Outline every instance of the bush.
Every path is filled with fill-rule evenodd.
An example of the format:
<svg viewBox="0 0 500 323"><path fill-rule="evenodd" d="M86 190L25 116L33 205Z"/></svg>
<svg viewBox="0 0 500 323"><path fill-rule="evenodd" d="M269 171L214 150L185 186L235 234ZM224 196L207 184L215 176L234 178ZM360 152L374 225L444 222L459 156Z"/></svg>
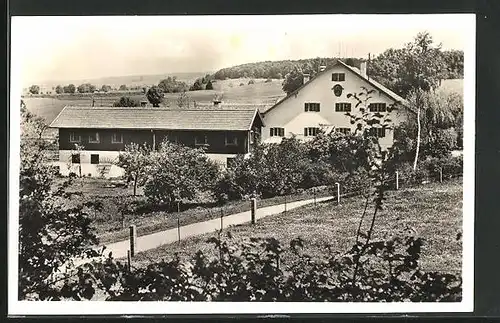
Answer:
<svg viewBox="0 0 500 323"><path fill-rule="evenodd" d="M439 180L440 172L442 168L443 178L447 178L452 176L456 176L463 173L463 156L459 156L455 157L439 158L431 157L422 162L422 167L426 169L430 177L436 180Z"/></svg>
<svg viewBox="0 0 500 323"><path fill-rule="evenodd" d="M423 151L423 155L432 157L437 158L447 158L451 156L452 150L456 148L457 144L457 132L452 128L447 129L438 129L435 134L435 138L427 143L424 147Z"/></svg>
<svg viewBox="0 0 500 323"><path fill-rule="evenodd" d="M251 79L250 81L249 79L248 85L255 84L255 80Z"/></svg>
<svg viewBox="0 0 500 323"><path fill-rule="evenodd" d="M175 202L192 199L199 194L208 190L213 190L214 183L216 183L219 175L219 170L217 164L209 159L202 150L194 149L184 146L175 144L165 141L160 145L160 149L151 155L152 164L148 170L148 177L144 189L144 193L151 202L162 204L172 204Z"/></svg>
<svg viewBox="0 0 500 323"><path fill-rule="evenodd" d="M274 238L253 238L237 243L232 239L223 239L211 238L207 241L215 246L215 257L209 257L199 250L189 261L183 261L178 257L129 271L120 263L115 263L110 259L103 264L94 266L97 270L94 276L102 283L106 300L163 301L328 301L354 302L367 301L392 302L434 302L438 301L457 302L462 299L461 277L450 274L437 272L425 272L420 269L419 262L423 243L422 239L409 236L371 242L364 247L359 242L344 254L326 254L320 258L313 258L304 252L304 241L299 238L291 240L287 248Z"/></svg>
<svg viewBox="0 0 500 323"><path fill-rule="evenodd" d="M272 82L272 79L269 78L265 80L265 83L269 83Z"/></svg>

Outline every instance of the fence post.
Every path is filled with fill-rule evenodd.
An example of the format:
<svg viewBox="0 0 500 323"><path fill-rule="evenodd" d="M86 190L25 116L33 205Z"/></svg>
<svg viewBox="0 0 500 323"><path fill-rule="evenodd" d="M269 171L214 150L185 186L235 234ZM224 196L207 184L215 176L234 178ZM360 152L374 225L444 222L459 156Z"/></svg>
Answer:
<svg viewBox="0 0 500 323"><path fill-rule="evenodd" d="M223 209L221 206L221 232L223 229L223 218L224 214Z"/></svg>
<svg viewBox="0 0 500 323"><path fill-rule="evenodd" d="M131 253L129 249L127 252L127 256L128 270L131 271Z"/></svg>
<svg viewBox="0 0 500 323"><path fill-rule="evenodd" d="M256 215L257 203L256 198L252 198L251 201L251 223L254 224L256 223Z"/></svg>
<svg viewBox="0 0 500 323"><path fill-rule="evenodd" d="M337 195L336 193L337 197L336 195L337 199L337 205L340 205L340 185L337 181L335 184L337 189Z"/></svg>
<svg viewBox="0 0 500 323"><path fill-rule="evenodd" d="M178 242L180 243L181 238L180 231L180 218L178 215L177 220L178 236Z"/></svg>
<svg viewBox="0 0 500 323"><path fill-rule="evenodd" d="M287 210L287 197L285 192L284 201L284 213L286 216Z"/></svg>
<svg viewBox="0 0 500 323"><path fill-rule="evenodd" d="M137 239L136 232L136 227L135 225L131 225L129 226L130 234L130 256L134 258L136 246L136 237Z"/></svg>
<svg viewBox="0 0 500 323"><path fill-rule="evenodd" d="M397 170L395 173L395 189L398 190L399 190L399 173Z"/></svg>
<svg viewBox="0 0 500 323"><path fill-rule="evenodd" d="M443 170L441 166L439 169L439 180L441 184L443 180Z"/></svg>
<svg viewBox="0 0 500 323"><path fill-rule="evenodd" d="M314 206L316 206L316 188L313 188L314 203Z"/></svg>

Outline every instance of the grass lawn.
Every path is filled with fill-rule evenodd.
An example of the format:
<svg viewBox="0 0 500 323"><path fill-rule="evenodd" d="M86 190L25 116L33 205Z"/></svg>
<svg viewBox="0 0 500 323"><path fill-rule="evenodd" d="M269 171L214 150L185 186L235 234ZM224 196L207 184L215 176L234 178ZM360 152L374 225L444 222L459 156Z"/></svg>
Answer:
<svg viewBox="0 0 500 323"><path fill-rule="evenodd" d="M210 205L200 206L190 205L183 205L180 212L153 211L141 214L127 215L122 228L122 221L121 214L118 209L118 204L125 199L129 201L136 200L145 200L141 188L137 188L138 197L132 197L133 192L132 185L126 188L109 187L110 181L105 179L91 178L78 178L67 191L83 193L83 197L76 197L75 202L81 202L85 199L91 201L101 201L103 205L102 211L93 214L94 220L93 225L102 245L128 239L129 235L128 226L133 224L137 226L137 234L140 236L166 230L177 226L177 218L179 217L181 226L221 217L221 207ZM222 207L222 212L226 215L233 214L250 210L250 201L231 201ZM280 196L258 200L259 207L269 206L284 203L285 196ZM286 197L288 202L312 198L315 194L310 190L309 190ZM331 194L326 188L316 193L317 197L326 196Z"/></svg>
<svg viewBox="0 0 500 323"><path fill-rule="evenodd" d="M376 220L373 240L388 238L400 231L411 229L424 240L420 263L423 270L430 271L436 270L456 274L461 273L462 241L457 237L462 231L462 179L455 179L441 184L436 183L388 192L385 207ZM340 252L344 252L354 244L357 225L364 206L362 199L358 197L346 199L339 207L327 202L316 206L310 205L290 211L286 215L282 214L264 218L255 225L242 225L228 228L235 240L253 237L273 237L279 239L286 247L294 237L302 237L305 241L305 251L314 256L325 255L328 246ZM135 266L142 266L163 259L167 259L177 253L184 259L190 258L198 249L210 256L215 256L214 247L206 242L209 237L216 236L217 232L196 237L189 238L178 243L167 245L138 254L133 260ZM291 254L284 254L284 263Z"/></svg>

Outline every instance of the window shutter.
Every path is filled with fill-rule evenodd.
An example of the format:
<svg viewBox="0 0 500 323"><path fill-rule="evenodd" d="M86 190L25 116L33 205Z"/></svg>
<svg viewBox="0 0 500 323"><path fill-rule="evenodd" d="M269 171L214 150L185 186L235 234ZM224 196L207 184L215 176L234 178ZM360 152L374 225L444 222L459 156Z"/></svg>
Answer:
<svg viewBox="0 0 500 323"><path fill-rule="evenodd" d="M307 136L308 134L308 128L304 128L304 136Z"/></svg>
<svg viewBox="0 0 500 323"><path fill-rule="evenodd" d="M273 128L270 128L270 135L272 138L273 134Z"/></svg>

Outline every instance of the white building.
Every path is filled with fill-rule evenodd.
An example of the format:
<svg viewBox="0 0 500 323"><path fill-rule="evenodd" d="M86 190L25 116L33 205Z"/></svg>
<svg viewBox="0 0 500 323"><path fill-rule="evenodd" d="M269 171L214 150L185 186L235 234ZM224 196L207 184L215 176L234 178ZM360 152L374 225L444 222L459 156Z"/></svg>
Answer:
<svg viewBox="0 0 500 323"><path fill-rule="evenodd" d="M265 125L262 129L262 141L267 142L280 142L282 137L290 137L294 135L300 139L309 139L316 135L319 128L328 131L354 132L358 124L351 124L351 118L345 115L346 111L356 115L360 115L359 109L362 105L356 106L358 100L348 94L363 92L363 87L372 92L368 110L372 112L379 112L390 117L393 125L398 124L405 116L407 101L366 75L366 63L362 63L361 70L350 66L338 59L337 63L327 69L323 66L313 79L309 79L308 75L304 73L304 84L296 90L278 102L263 114ZM376 133L380 138L381 147L391 146L393 142L393 129L381 129ZM387 113L387 108L396 104L399 108Z"/></svg>

